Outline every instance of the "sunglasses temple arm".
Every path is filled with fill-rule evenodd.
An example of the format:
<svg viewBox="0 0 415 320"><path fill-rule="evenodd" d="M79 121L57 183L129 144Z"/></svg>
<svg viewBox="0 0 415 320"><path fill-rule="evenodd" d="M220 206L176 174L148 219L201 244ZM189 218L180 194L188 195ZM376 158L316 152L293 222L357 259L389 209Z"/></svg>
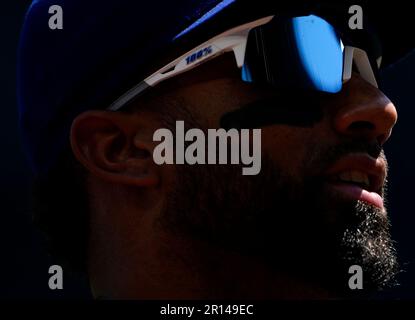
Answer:
<svg viewBox="0 0 415 320"><path fill-rule="evenodd" d="M110 107L106 110L112 111L116 111L130 102L137 97L144 93L147 89L151 87L151 86L144 81L140 83L125 94L110 105Z"/></svg>

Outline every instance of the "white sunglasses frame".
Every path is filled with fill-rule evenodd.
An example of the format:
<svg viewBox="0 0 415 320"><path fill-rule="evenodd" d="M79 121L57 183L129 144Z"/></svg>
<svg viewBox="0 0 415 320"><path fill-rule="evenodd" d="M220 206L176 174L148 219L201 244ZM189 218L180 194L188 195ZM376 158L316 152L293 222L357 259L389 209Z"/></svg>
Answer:
<svg viewBox="0 0 415 320"><path fill-rule="evenodd" d="M252 29L269 23L275 16L269 16L234 28L214 37L191 50L181 56L163 67L142 81L113 102L106 110L115 111L120 109L133 99L150 87L154 87L161 82L178 75L191 70L200 65L227 52L233 51L238 68L243 68L247 43L249 33ZM366 52L360 48L342 45L344 57L343 70L343 84L351 79L353 63L354 62L362 78L377 88L378 85L368 57ZM381 59L377 59L379 68Z"/></svg>

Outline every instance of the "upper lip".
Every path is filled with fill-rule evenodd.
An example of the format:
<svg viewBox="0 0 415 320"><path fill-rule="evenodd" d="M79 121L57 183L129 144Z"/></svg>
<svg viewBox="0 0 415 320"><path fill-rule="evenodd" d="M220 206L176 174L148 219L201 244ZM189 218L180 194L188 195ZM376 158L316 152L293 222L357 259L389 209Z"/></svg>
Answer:
<svg viewBox="0 0 415 320"><path fill-rule="evenodd" d="M364 173L368 175L370 183L369 192L376 192L381 194L383 186L385 182L387 172L387 168L385 160L381 158L374 158L364 153L353 153L355 154L350 154L341 158L337 161L328 169L326 173L327 177L333 176L347 171L359 171Z"/></svg>

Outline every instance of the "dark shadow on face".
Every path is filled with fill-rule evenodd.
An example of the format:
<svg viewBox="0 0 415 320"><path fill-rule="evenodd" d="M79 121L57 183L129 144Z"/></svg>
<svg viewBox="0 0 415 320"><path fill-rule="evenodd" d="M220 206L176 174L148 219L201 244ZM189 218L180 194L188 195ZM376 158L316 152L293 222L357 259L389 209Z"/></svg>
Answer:
<svg viewBox="0 0 415 320"><path fill-rule="evenodd" d="M224 114L220 121L221 127L227 130L232 128L241 129L248 129L259 128L271 125L279 124L302 127L311 127L323 119L323 113L322 106L323 102L334 95L315 92L303 92L300 94L293 92L286 91L274 94L270 97L257 100L237 110Z"/></svg>

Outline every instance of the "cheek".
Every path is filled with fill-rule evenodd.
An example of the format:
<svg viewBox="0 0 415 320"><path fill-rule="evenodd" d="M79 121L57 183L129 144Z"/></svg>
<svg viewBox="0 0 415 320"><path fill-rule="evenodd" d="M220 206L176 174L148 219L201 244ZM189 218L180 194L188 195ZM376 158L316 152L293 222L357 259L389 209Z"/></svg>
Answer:
<svg viewBox="0 0 415 320"><path fill-rule="evenodd" d="M305 173L304 168L308 158L313 152L313 148L316 144L315 135L311 129L303 128L291 128L287 126L271 126L262 129L262 149L263 155L269 157L277 167L282 171L283 175L288 176L297 180L301 181Z"/></svg>

